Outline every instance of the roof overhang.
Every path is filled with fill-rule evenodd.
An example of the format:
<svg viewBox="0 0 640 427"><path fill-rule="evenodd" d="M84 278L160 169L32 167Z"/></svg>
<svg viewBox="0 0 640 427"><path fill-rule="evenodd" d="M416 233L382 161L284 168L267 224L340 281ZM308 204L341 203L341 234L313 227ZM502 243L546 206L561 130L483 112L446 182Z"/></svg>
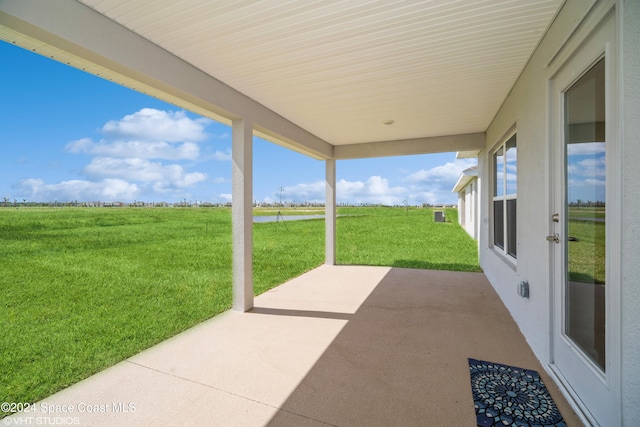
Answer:
<svg viewBox="0 0 640 427"><path fill-rule="evenodd" d="M458 193L464 189L471 181L477 179L478 175L477 165L466 169L462 172L452 191Z"/></svg>
<svg viewBox="0 0 640 427"><path fill-rule="evenodd" d="M414 1L400 4L381 0L361 0L352 2L286 3L275 0L237 3L193 0L58 0L54 2L25 0L0 2L0 39L4 40L223 123L241 118L251 122L256 135L321 160L442 152L474 152L484 148L484 132L564 0L455 2Z"/></svg>
<svg viewBox="0 0 640 427"><path fill-rule="evenodd" d="M477 158L481 150L477 149L476 150L458 151L456 154L456 159L471 158Z"/></svg>

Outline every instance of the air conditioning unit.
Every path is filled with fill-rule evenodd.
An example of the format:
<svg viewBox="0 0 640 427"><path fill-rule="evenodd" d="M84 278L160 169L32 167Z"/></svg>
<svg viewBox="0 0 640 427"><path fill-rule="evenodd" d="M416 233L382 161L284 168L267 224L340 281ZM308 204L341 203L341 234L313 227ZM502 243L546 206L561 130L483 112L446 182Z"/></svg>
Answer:
<svg viewBox="0 0 640 427"><path fill-rule="evenodd" d="M442 211L434 211L434 221L437 222L445 222L445 213Z"/></svg>

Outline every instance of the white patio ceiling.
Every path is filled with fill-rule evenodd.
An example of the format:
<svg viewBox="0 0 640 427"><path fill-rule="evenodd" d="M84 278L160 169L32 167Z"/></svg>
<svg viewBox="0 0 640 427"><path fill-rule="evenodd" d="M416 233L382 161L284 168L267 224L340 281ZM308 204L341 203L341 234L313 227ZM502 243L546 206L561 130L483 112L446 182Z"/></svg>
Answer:
<svg viewBox="0 0 640 427"><path fill-rule="evenodd" d="M359 144L388 142L477 133L485 131L563 2L559 0L455 0L405 1L375 0L315 1L179 0L80 0L96 11L248 97L332 147L346 145L343 157L366 157L355 153ZM128 46L114 42L113 48L126 50ZM82 57L82 50L71 50L73 55Z"/></svg>

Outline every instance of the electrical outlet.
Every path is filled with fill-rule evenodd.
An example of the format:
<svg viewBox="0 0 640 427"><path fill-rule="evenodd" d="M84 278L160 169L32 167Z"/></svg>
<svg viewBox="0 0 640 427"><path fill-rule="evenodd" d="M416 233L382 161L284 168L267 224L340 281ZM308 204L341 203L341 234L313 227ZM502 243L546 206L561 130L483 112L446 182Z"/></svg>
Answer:
<svg viewBox="0 0 640 427"><path fill-rule="evenodd" d="M518 295L524 298L529 298L529 285L528 281L521 281L518 285Z"/></svg>

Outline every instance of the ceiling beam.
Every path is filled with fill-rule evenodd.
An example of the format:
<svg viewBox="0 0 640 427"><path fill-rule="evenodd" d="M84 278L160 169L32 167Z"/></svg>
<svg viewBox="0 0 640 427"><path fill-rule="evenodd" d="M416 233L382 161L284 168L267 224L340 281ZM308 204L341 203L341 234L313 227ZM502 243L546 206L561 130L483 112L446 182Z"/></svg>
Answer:
<svg viewBox="0 0 640 427"><path fill-rule="evenodd" d="M334 158L338 160L364 158L424 154L461 151L482 150L485 146L485 133L471 133L467 134L463 134L421 138L389 141L385 141L334 146Z"/></svg>
<svg viewBox="0 0 640 427"><path fill-rule="evenodd" d="M238 91L81 3L74 0L41 1L37 0L0 2L0 38L51 58L163 100L209 118L228 124L234 119L245 118L256 124L260 136L316 158L332 158L333 146Z"/></svg>

